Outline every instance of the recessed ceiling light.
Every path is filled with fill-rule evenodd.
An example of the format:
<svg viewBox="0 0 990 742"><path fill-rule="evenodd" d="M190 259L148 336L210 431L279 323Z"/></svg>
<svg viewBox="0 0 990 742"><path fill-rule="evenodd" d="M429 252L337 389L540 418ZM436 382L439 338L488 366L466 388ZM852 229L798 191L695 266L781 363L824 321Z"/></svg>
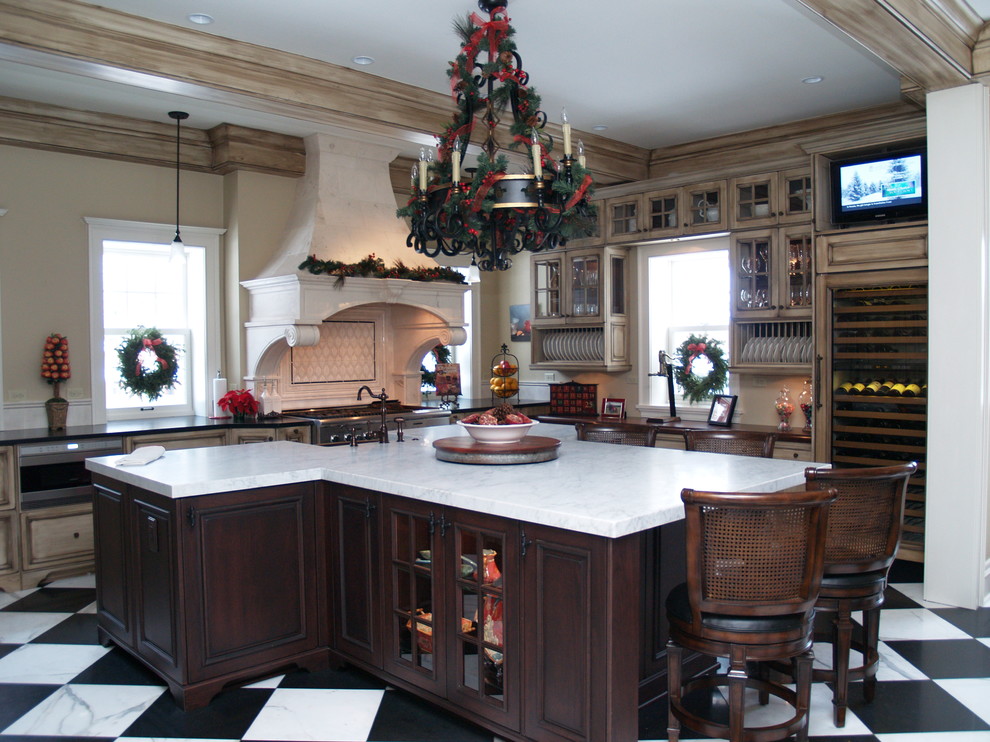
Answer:
<svg viewBox="0 0 990 742"><path fill-rule="evenodd" d="M202 13L192 13L187 16L187 20L198 25L208 25L214 23L214 18L208 14Z"/></svg>
<svg viewBox="0 0 990 742"><path fill-rule="evenodd" d="M807 84L816 84L821 82L825 79L821 76L814 75L816 76L811 76L801 79L802 83Z"/></svg>
<svg viewBox="0 0 990 742"><path fill-rule="evenodd" d="M596 125L592 126L592 130L597 131L604 131L608 129L607 125L598 124L600 125Z"/></svg>
<svg viewBox="0 0 990 742"><path fill-rule="evenodd" d="M356 64L364 66L373 64L376 60L372 57L363 55L359 55L354 57L352 61Z"/></svg>

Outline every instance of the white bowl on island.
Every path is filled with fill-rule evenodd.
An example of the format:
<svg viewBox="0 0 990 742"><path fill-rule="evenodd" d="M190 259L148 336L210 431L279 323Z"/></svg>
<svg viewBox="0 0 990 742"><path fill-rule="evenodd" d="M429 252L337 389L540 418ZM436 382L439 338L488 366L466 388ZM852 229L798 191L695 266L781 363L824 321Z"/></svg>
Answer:
<svg viewBox="0 0 990 742"><path fill-rule="evenodd" d="M480 443L493 444L504 444L515 443L523 439L529 432L531 428L540 422L533 421L529 423L490 425L473 424L457 421L457 425L463 427L474 440Z"/></svg>

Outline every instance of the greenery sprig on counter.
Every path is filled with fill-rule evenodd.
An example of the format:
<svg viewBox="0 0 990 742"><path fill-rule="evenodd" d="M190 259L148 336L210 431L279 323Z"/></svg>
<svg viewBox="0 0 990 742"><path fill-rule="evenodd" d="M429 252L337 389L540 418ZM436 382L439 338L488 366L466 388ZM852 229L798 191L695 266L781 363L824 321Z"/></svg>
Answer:
<svg viewBox="0 0 990 742"><path fill-rule="evenodd" d="M455 270L443 266L421 267L408 267L399 259L392 268L387 267L382 259L372 254L358 262L350 264L334 260L322 260L311 254L298 266L299 270L305 270L315 275L327 275L337 277L336 285L341 285L347 277L394 278L425 282L443 281L461 284L466 283L464 276Z"/></svg>

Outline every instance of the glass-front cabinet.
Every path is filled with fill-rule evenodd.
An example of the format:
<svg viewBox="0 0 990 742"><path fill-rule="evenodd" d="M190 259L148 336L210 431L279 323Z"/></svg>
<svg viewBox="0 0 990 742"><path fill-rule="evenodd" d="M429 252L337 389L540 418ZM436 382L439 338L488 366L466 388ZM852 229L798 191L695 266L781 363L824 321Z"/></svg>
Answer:
<svg viewBox="0 0 990 742"><path fill-rule="evenodd" d="M812 213L812 179L807 167L790 170L733 178L729 188L731 205L730 229L744 229L810 221Z"/></svg>
<svg viewBox="0 0 990 742"><path fill-rule="evenodd" d="M732 243L732 304L734 316L752 318L811 317L814 272L812 260L813 246L810 224L791 227L734 233Z"/></svg>
<svg viewBox="0 0 990 742"><path fill-rule="evenodd" d="M627 248L609 246L597 248L570 248L534 255L532 259L532 295L533 363L548 368L563 367L609 369L629 365L628 338Z"/></svg>

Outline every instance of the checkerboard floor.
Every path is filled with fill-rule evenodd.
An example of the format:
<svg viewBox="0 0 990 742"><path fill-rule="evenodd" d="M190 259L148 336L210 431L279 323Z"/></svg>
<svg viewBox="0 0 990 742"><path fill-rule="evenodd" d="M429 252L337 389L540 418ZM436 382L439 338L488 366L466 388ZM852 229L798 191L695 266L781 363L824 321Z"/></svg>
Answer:
<svg viewBox="0 0 990 742"><path fill-rule="evenodd" d="M206 708L186 713L177 708L161 682L118 648L105 648L97 643L94 582L91 576L61 581L39 589L0 594L0 742L121 740L125 742L173 742L177 740L246 740L296 742L494 742L491 734L354 670L288 674L221 693ZM923 603L916 568L895 566L881 620L881 664L875 701L865 705L858 687L852 687L847 725L841 730L832 725L831 690L823 684L814 685L810 739L837 742L990 742L990 607L971 611ZM666 705L660 701L640 710L640 740L666 740ZM762 708L754 703L751 720L775 713L774 703ZM712 699L715 710L725 704ZM827 661L828 646L820 654ZM693 738L686 729L682 739Z"/></svg>

